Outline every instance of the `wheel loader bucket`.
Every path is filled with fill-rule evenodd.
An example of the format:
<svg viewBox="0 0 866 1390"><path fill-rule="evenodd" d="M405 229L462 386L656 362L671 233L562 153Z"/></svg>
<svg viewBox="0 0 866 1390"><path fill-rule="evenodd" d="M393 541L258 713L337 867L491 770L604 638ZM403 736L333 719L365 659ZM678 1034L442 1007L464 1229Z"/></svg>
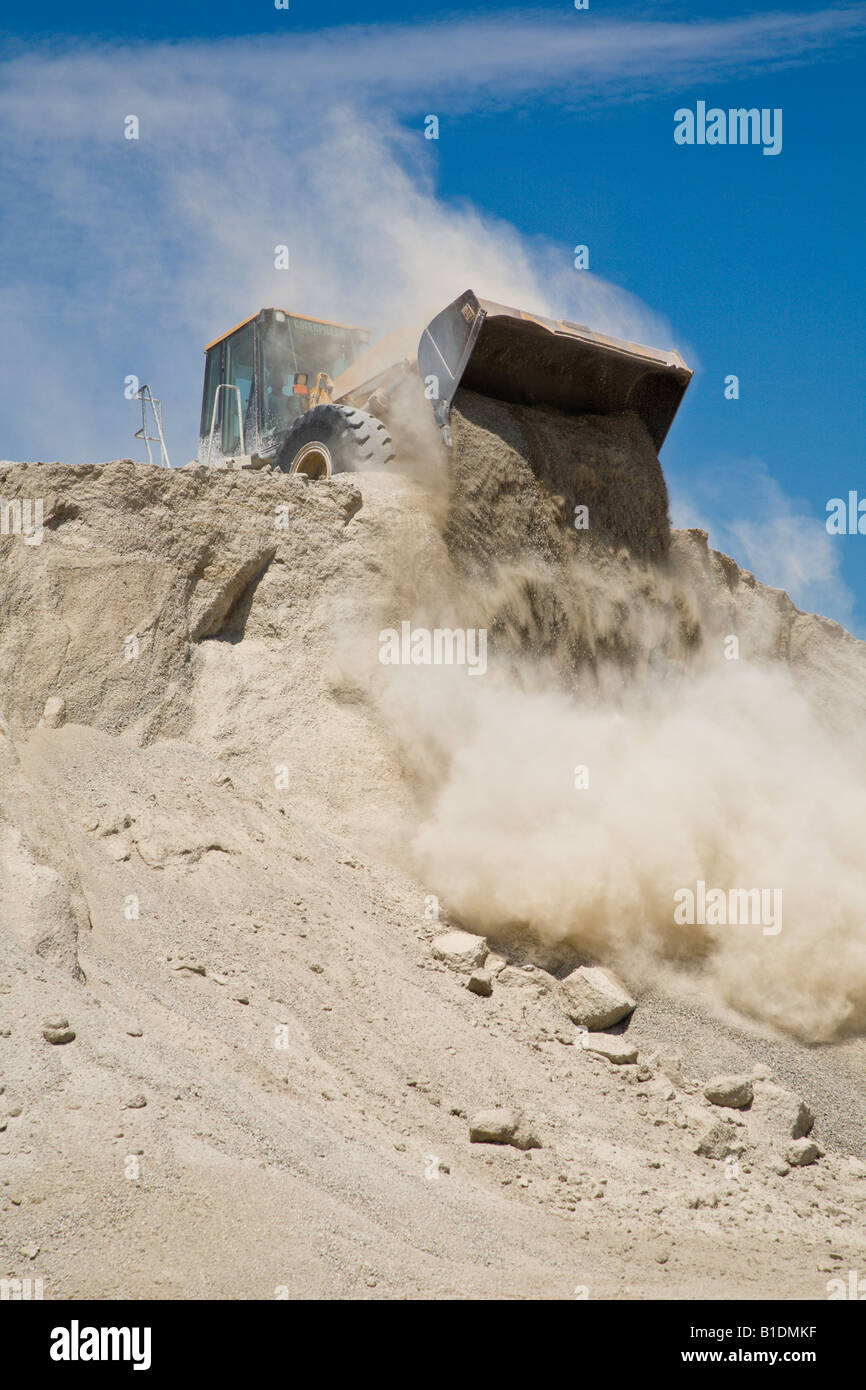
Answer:
<svg viewBox="0 0 866 1390"><path fill-rule="evenodd" d="M631 410L641 418L659 452L692 375L678 352L664 352L598 334L586 327L563 320L555 321L482 299L469 289L429 321L418 338L418 328L405 327L388 335L359 358L334 384L334 398L363 402L375 390L388 390L415 365L447 440L450 406L459 387L515 404L547 405L570 414L607 414Z"/></svg>
<svg viewBox="0 0 866 1390"><path fill-rule="evenodd" d="M478 298L468 290L432 320L423 331L418 351L418 368L424 381L438 377L440 401L445 404L445 416L458 387L513 403L532 406L547 405L569 414L610 414L631 409L642 419L659 452L692 375L677 352L663 352L604 336L578 324L550 320Z"/></svg>

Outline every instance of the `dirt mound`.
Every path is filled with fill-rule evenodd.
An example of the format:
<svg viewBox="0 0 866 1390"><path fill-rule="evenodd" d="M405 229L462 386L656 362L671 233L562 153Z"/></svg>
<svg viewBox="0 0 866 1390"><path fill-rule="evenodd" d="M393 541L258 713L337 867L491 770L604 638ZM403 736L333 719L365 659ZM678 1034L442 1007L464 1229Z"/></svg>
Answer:
<svg viewBox="0 0 866 1390"><path fill-rule="evenodd" d="M664 481L633 420L579 421L564 432L550 412L502 411L467 396L457 402L453 472L447 480L372 475L317 484L265 473L168 472L136 465L0 465L3 498L44 499L44 536L0 539L5 599L0 624L0 1185L5 1269L46 1278L45 1296L465 1296L599 1296L824 1295L828 1251L862 1265L862 1237L846 1226L863 1204L861 1171L836 1150L863 1151L866 1116L850 1082L863 1060L858 787L865 648L833 624L803 614L690 533L668 535ZM696 1153L713 1115L695 1087L717 1073L760 1069L768 1050L774 1075L818 1113L821 1165L786 1171L784 1134L768 1143L746 1116L738 1169ZM592 954L617 965L639 1005L629 1028L641 1055L622 1068L580 1049L559 999L559 977ZM704 874L712 882L784 882L786 926L777 938L706 929L686 941L671 929L672 891ZM458 666L382 665L381 633L402 627L487 629L489 663L483 680ZM473 928L497 943L479 993L430 946L451 925ZM470 1144L470 1117L488 1109L521 1112L541 1149ZM55 1046L42 1035L47 1016L68 1022L76 1040ZM671 1084L663 1055L679 1045L687 1084ZM790 1035L849 1038L818 1052ZM575 764L589 767L589 800L575 787ZM576 505L589 506L589 531L574 529ZM745 1274L740 1254L746 1225L754 1255Z"/></svg>

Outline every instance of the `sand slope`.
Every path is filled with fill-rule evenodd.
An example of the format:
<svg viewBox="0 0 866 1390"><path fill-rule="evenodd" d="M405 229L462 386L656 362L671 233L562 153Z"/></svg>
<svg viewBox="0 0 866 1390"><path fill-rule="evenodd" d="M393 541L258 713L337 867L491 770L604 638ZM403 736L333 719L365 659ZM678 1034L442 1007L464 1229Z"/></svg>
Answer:
<svg viewBox="0 0 866 1390"><path fill-rule="evenodd" d="M495 689L527 691L527 661L568 699L594 701L659 661L678 672L735 627L763 660L793 672L815 719L847 731L862 713L864 649L834 624L802 614L691 533L668 535L658 515L646 546L605 526L588 539L569 531L570 497L525 469L545 424L511 413L505 430L469 400L457 420L460 449L456 478L344 477L316 486L270 474L166 472L124 462L73 469L58 464L0 465L0 495L46 498L43 544L0 539L3 592L0 643L0 1275L44 1278L45 1297L436 1297L823 1297L834 1270L863 1269L866 1135L862 1041L853 1025L819 1048L751 1011L737 1012L705 981L700 952L675 965L660 937L646 937L644 955L616 960L640 1002L627 1031L640 1049L638 1065L614 1066L577 1046L558 983L597 940L495 912L472 914L474 892L495 903L494 890L421 868L445 862L448 792L474 745L471 728L452 733L470 676L421 670L426 684L378 663L378 631L404 621L488 626ZM763 1117L758 1097L770 1074L810 1103L825 1156L813 1166L779 1172L790 1138ZM756 1073L756 1105L734 1122L742 1143L728 1162L695 1154L700 1134L730 1112L708 1105L697 1083L727 1070ZM470 993L461 974L434 958L429 943L451 923L488 931L500 951L489 999ZM529 1151L468 1142L471 1113L495 1105L521 1107L542 1145ZM644 447L629 420L581 435L585 468L619 447L625 476ZM41 1034L45 1017L68 1018L76 1041L54 1047ZM66 711L41 718L49 698L62 697Z"/></svg>

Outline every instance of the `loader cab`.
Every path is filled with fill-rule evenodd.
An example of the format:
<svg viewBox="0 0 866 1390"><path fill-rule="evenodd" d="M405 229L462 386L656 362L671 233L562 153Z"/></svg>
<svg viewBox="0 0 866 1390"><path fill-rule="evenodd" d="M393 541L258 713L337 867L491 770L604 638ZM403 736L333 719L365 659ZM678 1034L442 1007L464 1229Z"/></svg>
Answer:
<svg viewBox="0 0 866 1390"><path fill-rule="evenodd" d="M207 346L200 430L199 462L206 463L243 455L256 455L266 458L274 454L287 430L308 407L311 392L321 372L333 379L349 366L369 343L367 330L292 314L280 309L264 309Z"/></svg>

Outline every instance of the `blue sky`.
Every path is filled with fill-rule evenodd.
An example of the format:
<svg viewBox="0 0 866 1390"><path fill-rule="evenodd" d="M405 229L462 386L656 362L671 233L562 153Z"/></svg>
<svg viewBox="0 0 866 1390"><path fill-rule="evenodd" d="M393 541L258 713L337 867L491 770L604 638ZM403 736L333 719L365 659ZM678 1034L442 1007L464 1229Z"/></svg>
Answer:
<svg viewBox="0 0 866 1390"><path fill-rule="evenodd" d="M116 385L134 371L163 397L173 462L192 457L199 405L201 348L207 339L267 301L386 328L416 307L416 282L434 302L459 277L487 292L681 350L698 370L662 456L678 522L709 526L713 542L798 601L866 634L866 536L829 537L823 525L827 499L866 487L863 137L865 5L624 5L615 0L591 0L587 13L564 3L479 6L422 14L389 4L352 5L291 1L291 7L156 3L143 12L86 2L3 15L0 172L12 194L0 209L0 305L7 328L0 354L0 456L83 460L133 452L134 409ZM782 108L784 140L777 158L752 147L681 147L673 142L674 111L702 100L720 107ZM281 281L269 265L270 247L284 239L292 246L292 271ZM143 137L133 149L116 136L126 111L141 112ZM576 243L590 247L590 275L571 267ZM440 140L423 141L423 117L439 115ZM740 377L740 400L724 400L726 374Z"/></svg>

